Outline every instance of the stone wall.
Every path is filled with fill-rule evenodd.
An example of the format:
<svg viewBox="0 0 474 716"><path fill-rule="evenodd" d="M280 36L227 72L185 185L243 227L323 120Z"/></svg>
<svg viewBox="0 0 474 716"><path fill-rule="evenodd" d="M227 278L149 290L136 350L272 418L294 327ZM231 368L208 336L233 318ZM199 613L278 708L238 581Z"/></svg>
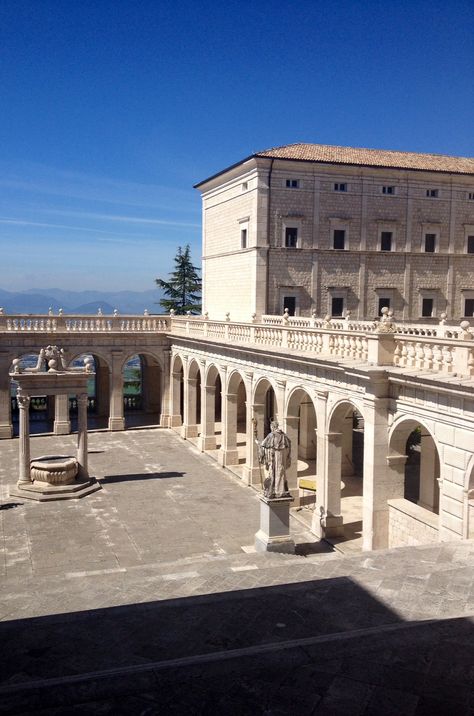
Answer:
<svg viewBox="0 0 474 716"><path fill-rule="evenodd" d="M434 514L423 508L405 499L389 500L389 548L396 547L426 544L438 542L438 515Z"/></svg>

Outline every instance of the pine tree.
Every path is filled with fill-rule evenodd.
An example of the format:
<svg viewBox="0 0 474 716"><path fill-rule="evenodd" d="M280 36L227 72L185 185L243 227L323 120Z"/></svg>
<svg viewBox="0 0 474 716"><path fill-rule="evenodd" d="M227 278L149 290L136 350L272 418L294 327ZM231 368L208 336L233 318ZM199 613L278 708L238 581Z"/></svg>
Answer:
<svg viewBox="0 0 474 716"><path fill-rule="evenodd" d="M197 313L201 311L201 304L200 302L202 286L198 268L194 266L191 260L190 249L189 245L186 245L183 251L180 245L174 259L175 265L175 270L170 273L170 280L166 281L158 278L154 280L158 286L163 289L166 297L160 300L160 305L168 312L173 308L177 314L185 314L188 310Z"/></svg>

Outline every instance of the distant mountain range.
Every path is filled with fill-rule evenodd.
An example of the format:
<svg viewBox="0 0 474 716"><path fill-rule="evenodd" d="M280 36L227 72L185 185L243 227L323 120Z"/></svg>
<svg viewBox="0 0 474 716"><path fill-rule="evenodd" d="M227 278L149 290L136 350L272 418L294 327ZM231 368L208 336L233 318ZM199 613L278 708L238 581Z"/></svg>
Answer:
<svg viewBox="0 0 474 716"><path fill-rule="evenodd" d="M143 291L123 291L113 292L88 290L84 291L72 291L53 288L49 289L30 289L19 292L12 292L0 289L0 305L7 314L47 314L50 306L56 315L61 307L65 314L78 314L95 315L100 307L103 314L112 314L115 308L121 314L142 314L146 308L151 313L163 313L163 309L159 306L159 301L163 294L159 288Z"/></svg>

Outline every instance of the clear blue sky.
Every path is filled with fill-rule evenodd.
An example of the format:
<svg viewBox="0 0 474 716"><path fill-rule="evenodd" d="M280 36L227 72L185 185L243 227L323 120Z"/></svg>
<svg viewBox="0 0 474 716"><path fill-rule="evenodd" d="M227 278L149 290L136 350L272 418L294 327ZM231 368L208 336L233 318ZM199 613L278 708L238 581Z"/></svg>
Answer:
<svg viewBox="0 0 474 716"><path fill-rule="evenodd" d="M177 246L190 242L195 263L200 263L200 199L192 184L257 150L298 141L474 156L474 4L472 0L383 2L336 0L170 1L150 0L2 0L0 6L1 98L0 127L0 200L1 288L13 290L35 287L130 289L152 288L154 277L168 274Z"/></svg>

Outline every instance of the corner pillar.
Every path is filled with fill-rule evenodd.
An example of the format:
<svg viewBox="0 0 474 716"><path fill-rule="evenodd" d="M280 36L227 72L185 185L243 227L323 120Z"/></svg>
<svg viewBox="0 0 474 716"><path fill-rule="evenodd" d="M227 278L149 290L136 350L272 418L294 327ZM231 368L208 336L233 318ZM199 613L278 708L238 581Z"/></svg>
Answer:
<svg viewBox="0 0 474 716"><path fill-rule="evenodd" d="M67 394L55 395L55 412L53 430L54 435L65 435L71 433L71 423L69 415L69 397Z"/></svg>

